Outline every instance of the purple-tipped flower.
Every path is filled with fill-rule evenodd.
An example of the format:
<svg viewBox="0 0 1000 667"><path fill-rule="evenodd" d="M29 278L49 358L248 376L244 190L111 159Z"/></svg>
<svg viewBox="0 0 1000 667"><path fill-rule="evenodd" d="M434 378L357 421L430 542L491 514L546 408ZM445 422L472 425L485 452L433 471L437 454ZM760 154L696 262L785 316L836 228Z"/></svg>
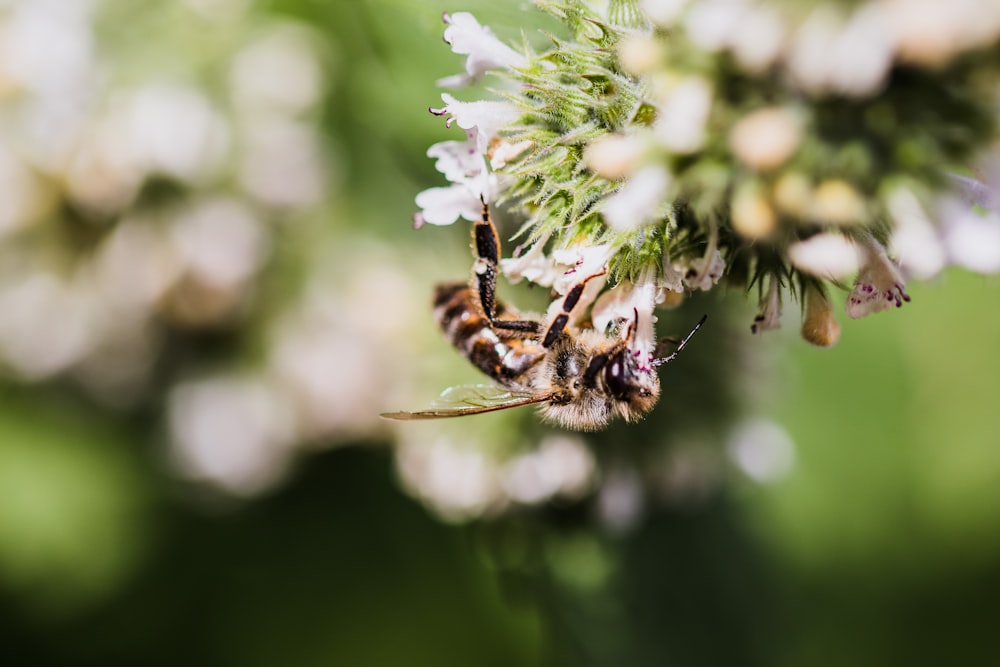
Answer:
<svg viewBox="0 0 1000 667"><path fill-rule="evenodd" d="M846 313L854 320L874 312L879 312L893 307L900 307L904 301L909 303L910 297L905 290L905 282L898 268L886 253L882 245L870 237L864 243L864 253L865 259L846 304Z"/></svg>

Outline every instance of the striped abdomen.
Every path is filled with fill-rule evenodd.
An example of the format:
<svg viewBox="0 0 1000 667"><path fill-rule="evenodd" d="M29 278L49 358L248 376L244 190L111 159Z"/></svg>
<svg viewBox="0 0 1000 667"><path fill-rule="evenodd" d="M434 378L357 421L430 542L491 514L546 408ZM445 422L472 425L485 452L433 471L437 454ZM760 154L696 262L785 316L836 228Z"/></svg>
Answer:
<svg viewBox="0 0 1000 667"><path fill-rule="evenodd" d="M506 336L493 330L483 312L476 292L466 283L453 283L437 286L434 299L434 316L450 342L478 368L490 377L504 385L523 384L524 374L545 356L546 351L539 343L524 338ZM497 315L503 315L503 305L497 303Z"/></svg>

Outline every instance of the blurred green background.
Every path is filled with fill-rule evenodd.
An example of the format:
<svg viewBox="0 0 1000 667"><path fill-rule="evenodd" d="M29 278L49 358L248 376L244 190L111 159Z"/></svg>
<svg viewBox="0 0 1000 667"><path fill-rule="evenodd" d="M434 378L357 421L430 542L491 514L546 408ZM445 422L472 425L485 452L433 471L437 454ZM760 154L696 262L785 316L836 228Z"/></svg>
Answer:
<svg viewBox="0 0 1000 667"><path fill-rule="evenodd" d="M833 665L996 664L1000 659L1000 331L999 280L956 271L910 289L914 301L902 310L844 323L843 340L832 350L812 349L798 338L796 312L775 335L749 336L753 311L738 294L696 298L660 320L680 332L707 311L712 318L682 358L663 371L664 398L648 421L582 439L540 425L529 410L439 424L386 425L378 411L418 407L446 386L477 378L436 333L427 304L433 283L468 272L468 241L460 227L411 229L414 193L441 183L425 148L455 135L425 109L441 101L433 81L462 67L441 41L441 11L470 10L504 38L544 42L539 28L558 29L521 3L192 0L155 3L22 0L0 5L0 369L0 663L43 665ZM556 489L534 452L560 452L580 473Z"/></svg>

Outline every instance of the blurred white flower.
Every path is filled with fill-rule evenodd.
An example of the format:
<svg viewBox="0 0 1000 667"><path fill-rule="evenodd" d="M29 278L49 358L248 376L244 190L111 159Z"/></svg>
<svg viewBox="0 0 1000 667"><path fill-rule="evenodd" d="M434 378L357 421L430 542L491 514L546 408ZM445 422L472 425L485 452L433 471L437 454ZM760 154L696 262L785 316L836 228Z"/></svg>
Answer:
<svg viewBox="0 0 1000 667"><path fill-rule="evenodd" d="M212 326L238 315L248 296L250 282L270 254L270 238L268 232L249 207L238 200L221 197L196 203L183 210L172 223L169 232L172 255L176 258L178 275L166 295L157 305L171 320L187 326Z"/></svg>
<svg viewBox="0 0 1000 667"><path fill-rule="evenodd" d="M949 172L948 176L955 190L968 204L989 208L1000 209L1000 190L972 178ZM994 155L986 160L988 171L996 171L999 160Z"/></svg>
<svg viewBox="0 0 1000 667"><path fill-rule="evenodd" d="M543 439L536 450L519 455L506 462L501 471L501 482L503 490L511 500L524 504L537 504L554 497L578 498L591 488L595 480L596 465L593 456L580 437L566 435L552 435Z"/></svg>
<svg viewBox="0 0 1000 667"><path fill-rule="evenodd" d="M168 233L154 220L129 217L119 222L111 233L103 240L94 256L92 267L96 288L111 307L127 310L144 310L152 307L163 295L175 281L181 269L179 259L168 237Z"/></svg>
<svg viewBox="0 0 1000 667"><path fill-rule="evenodd" d="M781 55L785 47L788 29L781 15L773 8L767 5L761 4L748 7L742 18L740 29L730 35L730 45L736 59L745 70L752 72L762 72L774 63Z"/></svg>
<svg viewBox="0 0 1000 667"><path fill-rule="evenodd" d="M456 522L476 518L502 507L505 497L501 486L499 465L471 443L459 444L443 436L432 442L421 439L408 440L405 434L398 447L396 461L401 480L408 489L438 511L445 518Z"/></svg>
<svg viewBox="0 0 1000 667"><path fill-rule="evenodd" d="M198 88L168 84L147 84L123 98L123 105L119 108L122 124L116 130L124 134L131 168L142 174L163 174L191 184L204 183L218 174L229 146L228 126L204 93Z"/></svg>
<svg viewBox="0 0 1000 667"><path fill-rule="evenodd" d="M994 274L1000 272L1000 213L994 209L976 210L953 198L946 197L939 202L939 215L942 220L943 243L951 262L975 272L987 274Z"/></svg>
<svg viewBox="0 0 1000 667"><path fill-rule="evenodd" d="M814 219L823 223L848 226L855 225L864 221L866 217L866 201L853 185L843 179L833 178L821 182L812 193L808 213Z"/></svg>
<svg viewBox="0 0 1000 667"><path fill-rule="evenodd" d="M729 137L729 144L736 157L746 165L754 169L767 170L775 168L786 162L798 148L801 140L801 121L793 110L783 107L768 107L751 112L742 118L734 125Z"/></svg>
<svg viewBox="0 0 1000 667"><path fill-rule="evenodd" d="M38 220L50 209L54 195L48 191L36 173L8 147L4 141L0 140L0 193L4 193L0 199L0 239L8 234L19 230Z"/></svg>
<svg viewBox="0 0 1000 667"><path fill-rule="evenodd" d="M601 210L607 225L617 231L634 230L656 220L661 214L671 180L670 172L661 164L652 164L639 169L623 184L621 188L604 200Z"/></svg>
<svg viewBox="0 0 1000 667"><path fill-rule="evenodd" d="M296 115L315 107L319 100L324 86L322 70L309 41L311 34L307 29L289 24L272 26L240 50L233 60L230 70L230 83L233 97L240 114L273 113Z"/></svg>
<svg viewBox="0 0 1000 667"><path fill-rule="evenodd" d="M294 435L290 416L282 397L270 386L259 378L221 377L180 384L173 389L168 400L168 424L175 461L182 472L193 478L210 482L229 492L240 495L253 495L272 485L282 477L288 467Z"/></svg>
<svg viewBox="0 0 1000 667"><path fill-rule="evenodd" d="M651 21L663 27L669 27L678 19L683 11L691 0L640 0L641 7Z"/></svg>
<svg viewBox="0 0 1000 667"><path fill-rule="evenodd" d="M893 61L894 44L890 20L880 3L865 3L856 7L837 37L833 52L827 55L830 64L827 79L830 89L836 92L857 97L871 96L882 87Z"/></svg>
<svg viewBox="0 0 1000 667"><path fill-rule="evenodd" d="M521 67L527 65L527 59L496 38L490 29L479 24L472 14L465 12L451 14L443 14L443 20L448 26L444 32L444 41L450 44L454 53L468 55L465 65L466 73L438 80L436 85L446 88L454 88L469 85L478 81L491 69Z"/></svg>
<svg viewBox="0 0 1000 667"><path fill-rule="evenodd" d="M706 138L706 127L712 103L713 91L708 81L699 76L689 76L674 84L667 92L660 104L660 113L654 125L655 136L666 149L675 153L684 154L695 152L701 148Z"/></svg>
<svg viewBox="0 0 1000 667"><path fill-rule="evenodd" d="M647 150L646 141L635 135L619 135L607 135L593 142L587 144L584 148L583 161L590 170L608 179L615 180L623 178L636 171L640 164L642 156Z"/></svg>
<svg viewBox="0 0 1000 667"><path fill-rule="evenodd" d="M386 387L398 387L404 378L402 358L410 358L412 351L406 341L413 339L413 322L421 315L424 298L405 270L394 265L375 248L368 248L359 254L361 265L345 267L351 260L339 257L329 263L338 265L332 275L318 274L311 277L305 299L287 315L275 330L269 353L268 370L283 394L291 400L299 437L314 442L363 437L378 429L381 423L377 415L387 402ZM331 295L329 284L338 284L336 292Z"/></svg>
<svg viewBox="0 0 1000 667"><path fill-rule="evenodd" d="M249 280L259 269L270 253L270 239L266 229L249 206L238 200L224 197L216 197L193 204L174 220L170 228L170 237L182 270L207 285L224 289L237 289Z"/></svg>
<svg viewBox="0 0 1000 667"><path fill-rule="evenodd" d="M94 327L97 311L95 301L85 284L78 284L43 270L37 270L17 277L9 276L0 288L0 359L20 377L29 381L40 381L66 370L83 357L94 343Z"/></svg>
<svg viewBox="0 0 1000 667"><path fill-rule="evenodd" d="M747 476L760 483L769 483L779 481L788 475L794 467L795 459L795 449L793 441L785 429L773 421L765 419L751 419L738 424L730 431L726 447L729 458Z"/></svg>
<svg viewBox="0 0 1000 667"><path fill-rule="evenodd" d="M707 51L721 51L729 45L733 37L746 28L743 24L748 8L747 0L702 0L692 5L684 20L684 26L689 37L697 46Z"/></svg>
<svg viewBox="0 0 1000 667"><path fill-rule="evenodd" d="M634 469L617 466L606 472L601 482L598 495L598 517L607 528L618 534L624 533L636 526L645 511L644 491L640 477Z"/></svg>
<svg viewBox="0 0 1000 667"><path fill-rule="evenodd" d="M863 252L856 243L842 234L831 232L825 232L811 236L805 240L793 243L788 250L789 259L794 267L811 275L831 281L838 281L856 273L859 268L859 252Z"/></svg>
<svg viewBox="0 0 1000 667"><path fill-rule="evenodd" d="M941 66L962 52L983 46L1000 36L1000 5L994 0L951 0L945 3L938 0L883 0L880 4L886 11L901 60L927 66Z"/></svg>
<svg viewBox="0 0 1000 667"><path fill-rule="evenodd" d="M10 83L44 97L68 93L91 83L90 78L95 75L93 53L93 38L90 25L92 9L95 3L91 0L80 0L70 3L40 0L5 3L7 11L2 40L0 40L0 70Z"/></svg>
<svg viewBox="0 0 1000 667"><path fill-rule="evenodd" d="M900 187L895 189L887 198L886 205L890 216L895 224L889 247L894 256L898 258L900 267L907 275L921 279L927 279L936 275L944 268L947 258L935 225L928 217L923 207L910 189Z"/></svg>
<svg viewBox="0 0 1000 667"><path fill-rule="evenodd" d="M245 192L255 199L269 206L294 209L314 205L324 196L326 188L326 166L328 162L323 154L315 128L311 123L280 117L268 117L248 121L240 137L242 143L239 168L239 181Z"/></svg>

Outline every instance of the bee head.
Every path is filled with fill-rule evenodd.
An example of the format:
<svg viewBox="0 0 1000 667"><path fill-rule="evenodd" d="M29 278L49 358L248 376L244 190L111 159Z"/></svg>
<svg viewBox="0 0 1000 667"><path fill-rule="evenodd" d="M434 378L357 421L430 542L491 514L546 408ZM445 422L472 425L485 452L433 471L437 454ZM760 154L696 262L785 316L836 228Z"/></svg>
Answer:
<svg viewBox="0 0 1000 667"><path fill-rule="evenodd" d="M636 353L624 347L610 355L603 369L604 384L609 395L618 403L617 408L625 419L632 421L646 414L655 404L659 396L660 389L658 376L652 367L640 365Z"/></svg>

